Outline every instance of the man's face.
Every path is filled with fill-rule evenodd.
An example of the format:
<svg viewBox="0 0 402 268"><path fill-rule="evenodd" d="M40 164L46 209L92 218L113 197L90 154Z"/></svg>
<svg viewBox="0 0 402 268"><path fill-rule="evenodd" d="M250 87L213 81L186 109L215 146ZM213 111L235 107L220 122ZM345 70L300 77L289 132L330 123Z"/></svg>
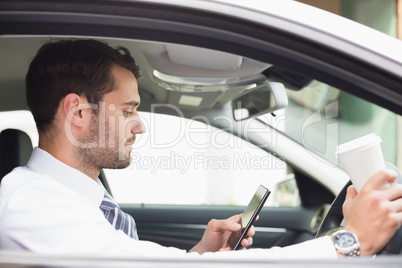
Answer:
<svg viewBox="0 0 402 268"><path fill-rule="evenodd" d="M140 103L137 80L131 72L121 67L114 66L111 71L115 78L115 90L105 95L98 107L98 113L93 115L87 137L83 142L97 144L88 148L79 148L79 154L93 166L99 168L108 168L117 169L127 167L131 162L131 158L130 153L137 134L143 134L146 130L137 112L137 108Z"/></svg>

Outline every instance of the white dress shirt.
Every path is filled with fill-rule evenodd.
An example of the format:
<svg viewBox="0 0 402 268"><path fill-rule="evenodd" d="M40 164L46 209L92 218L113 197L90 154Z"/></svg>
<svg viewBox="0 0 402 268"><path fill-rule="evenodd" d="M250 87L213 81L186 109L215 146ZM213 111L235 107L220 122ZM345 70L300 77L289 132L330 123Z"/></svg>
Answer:
<svg viewBox="0 0 402 268"><path fill-rule="evenodd" d="M104 189L102 185L79 171L61 162L45 151L35 147L27 166L17 168L3 178L0 189L0 249L31 251L41 253L53 253L94 255L105 256L165 258L213 258L225 259L243 258L262 259L285 258L332 258L337 258L337 254L330 238L326 237L312 240L304 243L284 248L258 249L199 254L171 247L165 247L149 241L135 240L129 237L120 230L115 230L106 219L99 207L104 194Z"/></svg>

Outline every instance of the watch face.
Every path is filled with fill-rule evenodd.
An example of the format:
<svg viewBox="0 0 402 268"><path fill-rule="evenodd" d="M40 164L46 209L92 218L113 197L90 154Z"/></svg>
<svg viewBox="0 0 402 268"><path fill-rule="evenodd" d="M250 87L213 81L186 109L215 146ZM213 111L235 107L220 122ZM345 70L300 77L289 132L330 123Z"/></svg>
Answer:
<svg viewBox="0 0 402 268"><path fill-rule="evenodd" d="M349 257L360 256L360 248L359 244L358 239L354 234L347 231L342 231L342 230L335 233L334 233L332 237L334 242L335 249L340 253L345 255Z"/></svg>
<svg viewBox="0 0 402 268"><path fill-rule="evenodd" d="M336 235L335 238L335 243L341 247L344 248L350 247L355 243L355 239L353 235L349 233L341 233L343 234Z"/></svg>

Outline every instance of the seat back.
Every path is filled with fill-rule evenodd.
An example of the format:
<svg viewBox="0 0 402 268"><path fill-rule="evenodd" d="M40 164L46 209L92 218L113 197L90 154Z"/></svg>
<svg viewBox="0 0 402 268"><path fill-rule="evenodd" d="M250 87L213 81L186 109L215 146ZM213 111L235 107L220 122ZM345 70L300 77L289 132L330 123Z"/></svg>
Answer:
<svg viewBox="0 0 402 268"><path fill-rule="evenodd" d="M16 167L26 165L33 150L32 142L28 134L20 130L14 129L6 129L0 133L0 181L4 176L10 172Z"/></svg>

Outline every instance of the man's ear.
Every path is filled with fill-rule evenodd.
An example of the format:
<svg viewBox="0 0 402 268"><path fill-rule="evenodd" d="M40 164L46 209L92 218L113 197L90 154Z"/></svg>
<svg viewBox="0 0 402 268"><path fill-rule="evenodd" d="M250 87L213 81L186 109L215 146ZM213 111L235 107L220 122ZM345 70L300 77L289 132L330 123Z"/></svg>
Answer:
<svg viewBox="0 0 402 268"><path fill-rule="evenodd" d="M77 126L81 127L83 126L85 122L83 114L83 106L84 100L86 104L86 102L83 98L78 95L74 93L70 93L64 98L63 103L64 112L66 116L66 120L67 119L73 124Z"/></svg>

